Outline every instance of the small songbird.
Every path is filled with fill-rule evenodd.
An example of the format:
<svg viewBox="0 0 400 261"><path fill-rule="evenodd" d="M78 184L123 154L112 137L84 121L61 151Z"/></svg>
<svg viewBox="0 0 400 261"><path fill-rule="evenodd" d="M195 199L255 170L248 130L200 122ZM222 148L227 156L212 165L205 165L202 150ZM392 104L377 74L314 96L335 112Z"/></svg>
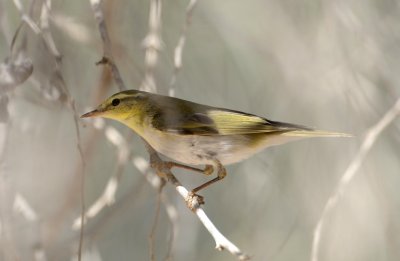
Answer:
<svg viewBox="0 0 400 261"><path fill-rule="evenodd" d="M312 137L348 137L352 135L341 133L316 130L304 126L274 121L251 114L233 110L204 105L172 97L136 90L130 90L117 93L108 98L94 110L81 116L81 118L94 117L103 117L119 121L129 127L144 139L158 152L171 159L184 164L195 165L206 165L205 169L200 171L209 176L217 168L217 177L193 189L194 193L225 177L226 171L224 166L241 161L270 146L282 144L290 141Z"/></svg>

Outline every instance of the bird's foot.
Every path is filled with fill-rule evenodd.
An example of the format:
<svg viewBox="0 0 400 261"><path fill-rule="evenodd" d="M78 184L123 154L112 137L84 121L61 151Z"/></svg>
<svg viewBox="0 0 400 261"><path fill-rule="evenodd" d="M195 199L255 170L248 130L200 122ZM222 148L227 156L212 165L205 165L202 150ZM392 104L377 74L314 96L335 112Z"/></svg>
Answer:
<svg viewBox="0 0 400 261"><path fill-rule="evenodd" d="M188 208L194 212L195 212L195 210L199 208L199 207L205 203L204 198L203 196L197 194L192 191L190 191L185 199L186 204Z"/></svg>

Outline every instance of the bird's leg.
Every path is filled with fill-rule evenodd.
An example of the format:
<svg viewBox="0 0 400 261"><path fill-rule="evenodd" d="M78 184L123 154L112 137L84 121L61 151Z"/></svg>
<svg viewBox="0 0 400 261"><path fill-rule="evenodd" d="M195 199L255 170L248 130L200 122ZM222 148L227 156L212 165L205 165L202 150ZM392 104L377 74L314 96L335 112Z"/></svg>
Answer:
<svg viewBox="0 0 400 261"><path fill-rule="evenodd" d="M165 162L165 165L170 169L174 167L177 167L192 171L201 173L206 175L210 175L214 172L214 168L213 165L206 165L204 169L195 168L190 166L174 162ZM203 196L195 194L195 191L191 190L193 191L190 191L186 199L185 198L188 207L193 211L195 208L192 206L196 205L200 206L200 205L204 204L204 200ZM213 182L208 182L206 183L211 183L209 184L203 184L201 188L197 189L199 190L209 185Z"/></svg>
<svg viewBox="0 0 400 261"><path fill-rule="evenodd" d="M164 163L166 167L170 169L174 167L182 168L184 169L202 173L206 175L211 175L214 171L214 167L218 168L217 169L217 177L211 180L206 182L190 191L190 192L187 199L186 200L188 205L189 206L193 200L196 200L196 204L200 205L205 203L204 202L204 198L196 193L197 192L224 178L225 177L227 173L225 167L217 160L214 161L214 166L212 165L206 165L204 169L195 168L190 166L174 162L166 162Z"/></svg>
<svg viewBox="0 0 400 261"><path fill-rule="evenodd" d="M195 168L187 165L179 164L181 163L171 162L165 162L166 166L171 169L171 168L176 167L182 168L188 170L194 171L195 172L199 172L206 175L210 175L213 173L214 169L212 165L206 165L204 169Z"/></svg>
<svg viewBox="0 0 400 261"><path fill-rule="evenodd" d="M178 189L179 186L182 186L180 182L177 180L170 170L174 166L179 166L185 168L189 166L176 163L169 162L165 162L161 160L156 151L144 140L147 149L150 155L150 163L151 167L155 170L158 176L160 176L164 184L166 179L170 182ZM194 212L200 205L204 204L204 199L202 196L196 195L193 193L189 192L185 199L187 206ZM207 165L203 173L210 174L213 172L212 166ZM160 190L162 187L160 185Z"/></svg>
<svg viewBox="0 0 400 261"><path fill-rule="evenodd" d="M223 179L227 174L225 167L217 160L215 160L215 164L217 168L217 177L209 181L208 181L201 185L195 188L190 192L193 194L205 188L218 181ZM209 166L211 167L211 170L213 170L213 169L212 165L208 165L207 165L205 171L204 169L204 174L205 172ZM211 171L211 173L205 175L209 175L213 172Z"/></svg>

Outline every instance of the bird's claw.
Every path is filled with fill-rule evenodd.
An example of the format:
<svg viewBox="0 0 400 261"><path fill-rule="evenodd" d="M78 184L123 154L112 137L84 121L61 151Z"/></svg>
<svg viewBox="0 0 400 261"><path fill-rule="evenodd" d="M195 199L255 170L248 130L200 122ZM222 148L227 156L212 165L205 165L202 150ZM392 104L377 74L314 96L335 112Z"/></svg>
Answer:
<svg viewBox="0 0 400 261"><path fill-rule="evenodd" d="M187 196L185 200L188 207L188 208L194 212L195 210L205 203L204 198L204 197L197 194L192 191L190 191Z"/></svg>

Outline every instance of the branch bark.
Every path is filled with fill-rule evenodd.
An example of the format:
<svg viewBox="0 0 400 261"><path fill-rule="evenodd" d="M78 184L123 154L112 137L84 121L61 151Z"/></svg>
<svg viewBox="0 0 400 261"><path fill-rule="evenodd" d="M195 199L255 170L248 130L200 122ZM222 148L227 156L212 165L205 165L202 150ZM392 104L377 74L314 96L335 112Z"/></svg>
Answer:
<svg viewBox="0 0 400 261"><path fill-rule="evenodd" d="M89 0L99 29L100 34L103 44L103 56L101 60L96 64L108 64L111 69L113 77L118 86L120 91L126 90L126 88L119 71L116 65L112 52L112 47L111 42L105 21L104 15L102 9L102 0Z"/></svg>

